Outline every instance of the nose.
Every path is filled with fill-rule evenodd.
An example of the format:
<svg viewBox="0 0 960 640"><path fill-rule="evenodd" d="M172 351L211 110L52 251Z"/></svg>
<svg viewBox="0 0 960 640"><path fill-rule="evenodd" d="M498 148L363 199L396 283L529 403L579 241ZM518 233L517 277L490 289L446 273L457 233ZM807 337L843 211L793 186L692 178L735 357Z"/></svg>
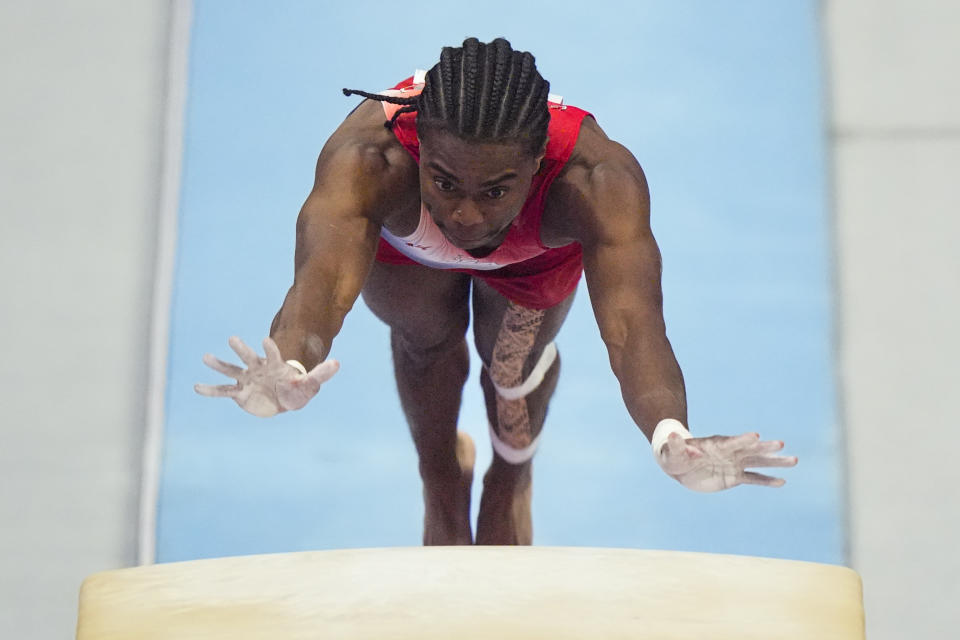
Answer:
<svg viewBox="0 0 960 640"><path fill-rule="evenodd" d="M451 217L454 222L463 227L472 227L483 223L483 217L477 206L471 200L462 200L456 207Z"/></svg>

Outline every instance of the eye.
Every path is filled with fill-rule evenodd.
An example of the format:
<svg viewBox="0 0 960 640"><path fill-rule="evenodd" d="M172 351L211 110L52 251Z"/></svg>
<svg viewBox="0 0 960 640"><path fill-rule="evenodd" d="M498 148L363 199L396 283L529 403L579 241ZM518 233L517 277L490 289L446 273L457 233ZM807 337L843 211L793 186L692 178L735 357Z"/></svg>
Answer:
<svg viewBox="0 0 960 640"><path fill-rule="evenodd" d="M503 197L507 192L506 188L497 186L492 188L487 191L487 196L492 199L499 199Z"/></svg>
<svg viewBox="0 0 960 640"><path fill-rule="evenodd" d="M449 180L445 178L437 176L439 177L434 177L433 181L439 190L446 192L452 191L455 189L455 185Z"/></svg>

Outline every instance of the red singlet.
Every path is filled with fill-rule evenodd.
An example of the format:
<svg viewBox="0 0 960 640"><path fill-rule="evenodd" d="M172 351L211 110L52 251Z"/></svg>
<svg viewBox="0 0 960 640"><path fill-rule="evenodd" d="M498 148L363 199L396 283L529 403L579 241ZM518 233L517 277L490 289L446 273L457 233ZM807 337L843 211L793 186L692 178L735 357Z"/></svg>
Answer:
<svg viewBox="0 0 960 640"><path fill-rule="evenodd" d="M461 268L450 262L438 263L429 259L425 253L419 260L417 253L432 247L421 247L419 242L405 242L414 236L398 239L383 228L376 257L378 261L391 264L419 264L468 274L481 279L514 303L531 309L544 309L558 304L575 290L582 273L582 250L578 242L559 248L548 248L540 243L540 224L549 187L568 161L576 142L582 120L590 114L576 107L550 103L550 119L546 152L540 171L534 176L529 195L521 211L501 245L488 256L481 259L470 259L467 254L450 246L447 250L467 256L464 265L472 260L477 268ZM416 113L400 115L392 130L398 140L419 164L419 142L416 131ZM422 90L422 85L415 85L411 76L388 93L408 97L416 95ZM421 236L428 226L436 228L426 211L422 211L420 227L414 235ZM400 106L383 102L385 114L389 119Z"/></svg>

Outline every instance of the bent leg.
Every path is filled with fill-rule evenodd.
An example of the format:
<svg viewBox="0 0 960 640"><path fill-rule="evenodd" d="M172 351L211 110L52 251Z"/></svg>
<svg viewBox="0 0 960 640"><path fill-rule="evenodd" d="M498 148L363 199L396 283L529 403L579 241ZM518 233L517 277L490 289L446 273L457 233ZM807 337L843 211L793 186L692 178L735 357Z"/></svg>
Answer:
<svg viewBox="0 0 960 640"><path fill-rule="evenodd" d="M423 481L425 510L423 540L425 545L456 544L472 544L472 537L469 515L474 453L472 441L464 434L458 435L456 428L463 387L470 367L465 334L469 319L469 276L415 265L392 265L376 261L362 291L364 300L373 313L390 327L394 370L401 402L419 458L419 471Z"/></svg>
<svg viewBox="0 0 960 640"><path fill-rule="evenodd" d="M476 536L476 544L532 544L531 502L532 494L532 461L547 412L548 404L557 384L560 363L553 342L572 304L573 294L556 306L545 310L528 309L510 302L482 281L474 280L474 335L477 348L484 364L481 379L494 449L493 461L485 476Z"/></svg>

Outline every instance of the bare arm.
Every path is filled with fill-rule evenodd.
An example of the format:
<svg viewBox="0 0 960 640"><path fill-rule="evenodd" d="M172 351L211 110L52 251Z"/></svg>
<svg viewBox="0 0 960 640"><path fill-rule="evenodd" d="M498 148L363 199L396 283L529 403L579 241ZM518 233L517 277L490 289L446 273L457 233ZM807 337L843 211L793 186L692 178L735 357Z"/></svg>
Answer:
<svg viewBox="0 0 960 640"><path fill-rule="evenodd" d="M396 195L405 185L416 184L416 175L402 157L391 157L392 150L385 152L376 145L349 142L329 148L337 142L333 137L318 159L315 185L298 215L294 282L272 324L271 335L285 359L298 359L309 370L327 357L333 339L341 329L345 317L357 299L374 259L380 230L384 216L397 206Z"/></svg>
<svg viewBox="0 0 960 640"><path fill-rule="evenodd" d="M318 159L314 186L300 213L297 226L294 282L272 324L270 337L263 339L264 358L235 335L228 342L246 367L221 360L208 352L202 359L212 369L235 380L236 384L197 384L194 389L203 396L232 398L245 411L263 417L304 407L340 366L335 360L326 360L332 343L359 294L373 262L381 226L391 212L401 211L419 196L416 164L383 126L383 114L378 104L359 106L329 139Z"/></svg>
<svg viewBox="0 0 960 640"><path fill-rule="evenodd" d="M682 374L666 335L662 304L660 254L650 228L649 194L643 172L633 156L621 146L605 139L593 149L597 162L585 163L566 180L568 186L564 204L573 224L569 231L583 246L585 272L595 315L629 413L650 441L656 440L654 455L661 468L686 487L698 491L717 491L746 483L779 488L785 480L749 471L746 467L788 467L797 464L797 458L773 455L785 445L780 441L760 442L758 433L729 436L692 437L687 430L686 399Z"/></svg>
<svg viewBox="0 0 960 640"><path fill-rule="evenodd" d="M630 153L615 143L609 143L607 157L584 175L577 213L580 241L583 247L585 274L592 304L601 335L607 347L612 368L620 383L622 395L630 415L649 440L658 421L673 417L686 425L686 399L682 373L667 337L663 315L661 280L661 256L650 227L650 208L648 188L641 168Z"/></svg>

